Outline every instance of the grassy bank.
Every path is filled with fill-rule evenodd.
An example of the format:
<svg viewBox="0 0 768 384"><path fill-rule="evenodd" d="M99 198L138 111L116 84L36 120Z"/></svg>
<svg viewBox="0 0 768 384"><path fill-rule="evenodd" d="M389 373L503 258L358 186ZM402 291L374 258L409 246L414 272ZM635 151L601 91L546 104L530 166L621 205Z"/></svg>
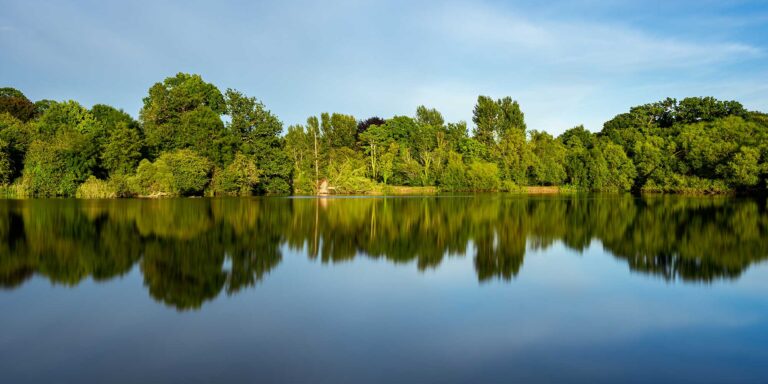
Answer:
<svg viewBox="0 0 768 384"><path fill-rule="evenodd" d="M376 185L372 190L355 193L338 193L332 194L329 196L337 195L341 196L348 195L369 195L374 196L397 195L434 195L443 192L450 192L440 190L440 188L433 186L403 186L381 185ZM523 186L507 191L483 191L481 192L500 193L514 193L538 195L550 194L573 193L581 191L573 187L547 186ZM460 192L473 193L482 191L451 191L454 192Z"/></svg>

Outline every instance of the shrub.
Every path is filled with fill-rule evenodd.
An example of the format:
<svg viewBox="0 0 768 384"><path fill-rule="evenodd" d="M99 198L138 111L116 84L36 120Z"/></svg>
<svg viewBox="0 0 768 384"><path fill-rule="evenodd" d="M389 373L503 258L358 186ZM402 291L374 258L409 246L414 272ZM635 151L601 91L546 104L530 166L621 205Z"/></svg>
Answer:
<svg viewBox="0 0 768 384"><path fill-rule="evenodd" d="M21 179L17 179L15 182L9 185L0 186L0 196L8 198L28 197L24 190L21 184Z"/></svg>
<svg viewBox="0 0 768 384"><path fill-rule="evenodd" d="M198 155L193 151L185 149L171 152L162 153L158 159L153 163L145 159L140 162L135 175L128 179L128 184L135 195L159 197L157 196L181 195L185 196L192 195L201 195L210 181L209 177L211 166L207 159Z"/></svg>
<svg viewBox="0 0 768 384"><path fill-rule="evenodd" d="M293 193L298 194L315 194L316 190L315 182L313 178L315 174L311 174L301 169L297 169L294 171L293 182Z"/></svg>
<svg viewBox="0 0 768 384"><path fill-rule="evenodd" d="M237 153L232 163L222 170L218 170L214 175L213 192L217 193L246 196L251 195L258 182L261 172L257 167L254 160L240 153Z"/></svg>
<svg viewBox="0 0 768 384"><path fill-rule="evenodd" d="M366 164L361 160L348 158L341 162L332 163L329 167L329 174L328 183L339 193L359 193L370 192L375 188L376 184L373 180L365 177L366 171Z"/></svg>
<svg viewBox="0 0 768 384"><path fill-rule="evenodd" d="M459 154L452 152L449 155L448 162L440 177L440 189L446 191L457 191L466 189L465 170L465 166Z"/></svg>
<svg viewBox="0 0 768 384"><path fill-rule="evenodd" d="M139 164L135 175L128 179L128 185L133 193L140 196L153 196L172 195L176 193L173 183L173 175L167 163L163 160L158 159L154 164L144 158Z"/></svg>
<svg viewBox="0 0 768 384"><path fill-rule="evenodd" d="M419 163L411 154L410 149L406 147L401 147L399 156L394 162L391 176L392 184L414 186L422 186L422 181L423 168Z"/></svg>
<svg viewBox="0 0 768 384"><path fill-rule="evenodd" d="M130 179L128 176L121 174L117 174L109 177L107 181L109 185L115 192L117 197L130 197L136 195L131 191L130 184Z"/></svg>
<svg viewBox="0 0 768 384"><path fill-rule="evenodd" d="M291 193L291 187L289 183L285 178L277 177L273 177L265 180L259 183L261 191L266 194L273 195L286 195Z"/></svg>
<svg viewBox="0 0 768 384"><path fill-rule="evenodd" d="M172 177L173 190L177 193L184 196L202 194L210 180L211 165L207 158L197 155L194 151L187 149L174 151L161 154L157 161L166 163L170 170Z"/></svg>
<svg viewBox="0 0 768 384"><path fill-rule="evenodd" d="M721 180L714 180L702 178L695 176L691 176L672 174L665 178L660 185L651 180L642 187L641 192L646 193L668 193L691 194L725 194L731 191L725 181Z"/></svg>
<svg viewBox="0 0 768 384"><path fill-rule="evenodd" d="M93 176L90 176L85 182L78 187L75 196L78 198L92 199L101 198L113 198L117 197L117 191L106 181L100 180Z"/></svg>
<svg viewBox="0 0 768 384"><path fill-rule="evenodd" d="M517 185L514 181L510 180L505 180L501 182L500 189L498 190L505 192L522 193L526 192L526 188L522 186Z"/></svg>
<svg viewBox="0 0 768 384"><path fill-rule="evenodd" d="M68 165L69 155L68 157L69 148L59 142L49 143L35 140L29 147L23 171L22 187L26 196L72 196L80 184Z"/></svg>
<svg viewBox="0 0 768 384"><path fill-rule="evenodd" d="M498 190L500 186L500 182L498 166L494 163L479 161L473 161L467 169L466 173L467 187L472 190L477 191L494 191Z"/></svg>

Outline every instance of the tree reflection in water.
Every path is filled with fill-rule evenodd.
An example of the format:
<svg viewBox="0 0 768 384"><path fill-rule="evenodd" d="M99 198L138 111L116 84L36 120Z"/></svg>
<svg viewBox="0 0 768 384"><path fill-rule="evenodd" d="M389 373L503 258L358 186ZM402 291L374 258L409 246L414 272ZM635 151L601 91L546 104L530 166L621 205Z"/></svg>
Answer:
<svg viewBox="0 0 768 384"><path fill-rule="evenodd" d="M256 284L281 263L284 245L324 263L343 262L359 257L382 258L394 263L415 263L418 269L437 268L448 254L471 254L479 281L494 279L510 280L520 273L527 249L546 249L557 241L580 252L597 239L612 255L627 262L631 270L657 275L669 280L708 282L718 279L734 279L753 263L765 259L768 254L768 217L765 200L709 197L602 195L536 197L493 195L392 198L253 198L134 200L5 200L0 203L0 286L15 288L34 275L43 276L55 284L76 285L87 277L104 281L127 273L137 262L151 297L180 310L197 308L223 291L230 295Z"/></svg>

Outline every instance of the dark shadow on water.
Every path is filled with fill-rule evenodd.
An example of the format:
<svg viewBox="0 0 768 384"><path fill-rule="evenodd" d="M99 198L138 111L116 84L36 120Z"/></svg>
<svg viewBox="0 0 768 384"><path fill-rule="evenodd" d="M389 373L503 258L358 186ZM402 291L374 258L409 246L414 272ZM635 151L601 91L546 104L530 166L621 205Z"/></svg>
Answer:
<svg viewBox="0 0 768 384"><path fill-rule="evenodd" d="M526 250L544 250L559 241L575 251L583 251L597 240L615 257L626 262L632 271L651 274L669 280L706 283L737 278L752 264L765 259L768 254L768 216L765 199L710 197L603 195L561 196L491 195L390 198L239 198L140 200L0 200L0 286L8 290L21 285L34 275L43 276L55 284L76 285L88 277L102 282L125 274L138 264L149 294L155 299L180 310L197 308L222 293L231 294L255 285L280 264L285 246L325 263L348 261L362 256L395 263L414 263L419 270L438 268L446 254L472 256L478 281L497 279L508 282L522 272Z"/></svg>

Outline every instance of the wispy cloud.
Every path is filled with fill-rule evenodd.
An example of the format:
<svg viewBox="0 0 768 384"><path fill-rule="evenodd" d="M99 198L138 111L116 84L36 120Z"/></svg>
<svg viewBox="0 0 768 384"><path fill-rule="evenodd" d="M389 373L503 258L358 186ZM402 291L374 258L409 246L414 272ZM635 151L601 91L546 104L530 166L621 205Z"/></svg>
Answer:
<svg viewBox="0 0 768 384"><path fill-rule="evenodd" d="M466 47L477 47L505 52L508 60L526 60L546 65L573 65L595 69L624 72L657 70L665 68L678 69L753 58L764 54L761 48L738 42L691 41L664 35L657 35L619 24L604 22L585 23L566 20L535 20L517 13L486 5L454 4L443 9L431 24L437 34L448 36Z"/></svg>

